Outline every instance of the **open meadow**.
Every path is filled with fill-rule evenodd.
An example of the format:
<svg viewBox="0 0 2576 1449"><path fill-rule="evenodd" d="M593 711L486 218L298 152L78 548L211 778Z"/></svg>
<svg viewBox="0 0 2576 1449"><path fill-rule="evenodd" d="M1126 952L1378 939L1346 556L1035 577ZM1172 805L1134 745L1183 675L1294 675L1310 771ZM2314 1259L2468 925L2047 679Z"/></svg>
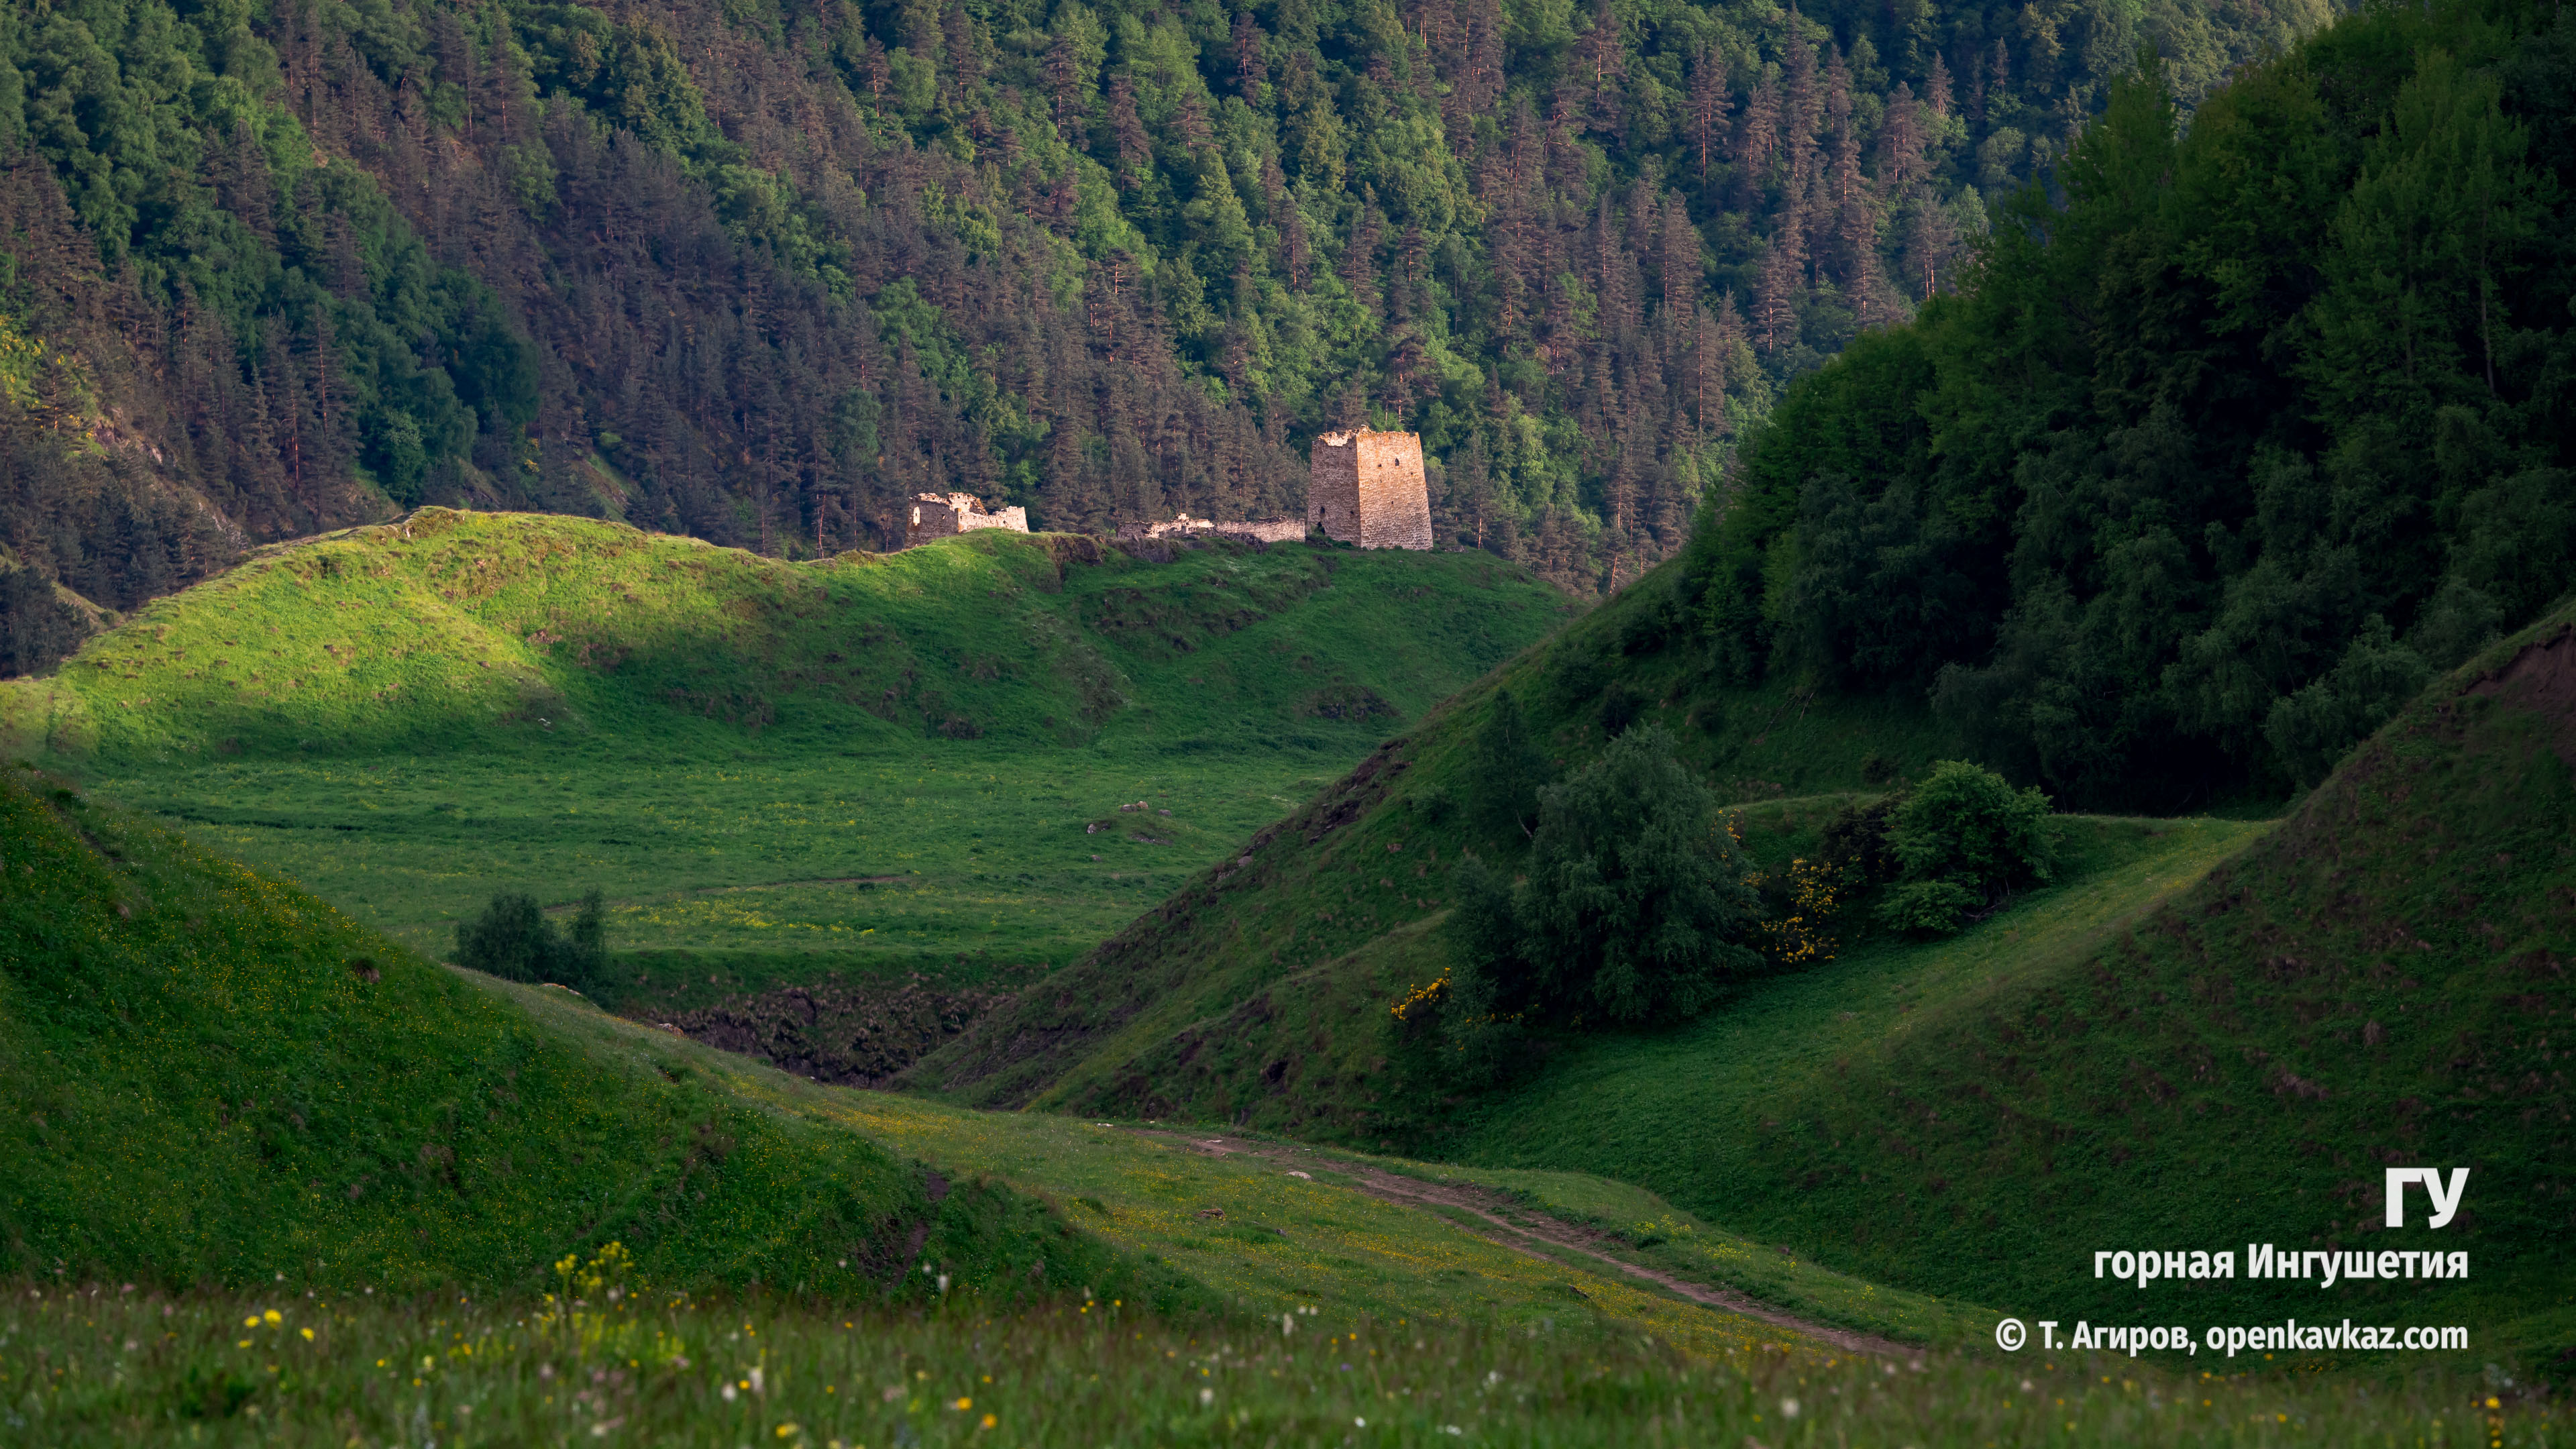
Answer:
<svg viewBox="0 0 2576 1449"><path fill-rule="evenodd" d="M946 984L1015 983L1072 960L1338 772L1341 760L1314 749L1158 759L1134 749L1045 750L977 741L842 751L779 748L651 757L648 767L603 749L535 759L451 754L216 762L183 770L100 773L90 781L99 792L163 815L212 848L309 888L432 959L452 952L454 929L502 889L530 889L560 914L584 888L601 888L619 971L603 1001L666 1014L778 985L923 974Z"/></svg>
<svg viewBox="0 0 2576 1449"><path fill-rule="evenodd" d="M562 1312L544 1302L259 1293L173 1297L115 1286L17 1289L0 1308L0 1390L12 1436L65 1447L157 1442L299 1446L643 1443L688 1446L1191 1446L1492 1445L1518 1449L1717 1444L1799 1449L1885 1444L1935 1449L2016 1449L2073 1444L2165 1449L2329 1444L2367 1449L2543 1449L2568 1442L2565 1413L2469 1375L2377 1380L2244 1371L2179 1376L2116 1359L2061 1358L2018 1365L1968 1359L1894 1360L1781 1343L1711 1358L1643 1336L1383 1319L1291 1307L1276 1318L1172 1322L1096 1299L1003 1317L961 1300L908 1316L778 1302L701 1299L602 1281L598 1296Z"/></svg>
<svg viewBox="0 0 2576 1449"><path fill-rule="evenodd" d="M1386 734L1542 635L1574 606L1551 588L1492 558L1217 543L1118 550L1088 538L981 533L899 553L793 564L583 519L428 510L400 522L270 549L232 573L153 604L43 679L0 685L0 726L104 794L171 819L226 854L301 883L434 959L496 891L529 891L554 909L601 889L620 967L605 998L664 1016L780 985L922 977L950 985L1012 984L1069 961L1348 767Z"/></svg>

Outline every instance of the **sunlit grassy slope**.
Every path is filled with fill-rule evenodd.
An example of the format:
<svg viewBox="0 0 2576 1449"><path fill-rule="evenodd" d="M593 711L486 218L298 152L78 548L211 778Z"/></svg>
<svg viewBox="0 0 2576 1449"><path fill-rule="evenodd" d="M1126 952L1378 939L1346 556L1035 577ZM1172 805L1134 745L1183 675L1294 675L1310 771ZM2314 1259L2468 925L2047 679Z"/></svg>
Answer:
<svg viewBox="0 0 2576 1449"><path fill-rule="evenodd" d="M1531 577L1487 557L1216 544L1152 562L1083 538L981 533L887 556L793 564L583 519L423 510L403 522L265 550L229 574L149 606L45 679L0 684L0 726L20 752L49 752L115 797L180 817L225 852L296 879L423 951L444 949L451 923L501 887L530 888L559 903L596 884L616 902L611 934L666 1006L820 970L956 969L958 954L1022 965L1066 960L1359 758L1383 736L1545 633L1571 605Z"/></svg>
<svg viewBox="0 0 2576 1449"><path fill-rule="evenodd" d="M278 1283L415 1291L453 1284L530 1288L562 1253L621 1239L647 1272L675 1286L736 1285L856 1300L922 1296L906 1267L926 1257L1005 1295L1030 1282L1122 1279L1156 1300L1184 1307L1195 1292L1053 1222L1030 1198L969 1184L947 1191L916 1163L865 1138L764 1109L684 1058L632 1053L614 1071L448 971L427 964L319 902L15 766L0 781L0 1098L8 1102L10 1149L0 1153L0 1271L60 1282L107 1276L173 1285Z"/></svg>

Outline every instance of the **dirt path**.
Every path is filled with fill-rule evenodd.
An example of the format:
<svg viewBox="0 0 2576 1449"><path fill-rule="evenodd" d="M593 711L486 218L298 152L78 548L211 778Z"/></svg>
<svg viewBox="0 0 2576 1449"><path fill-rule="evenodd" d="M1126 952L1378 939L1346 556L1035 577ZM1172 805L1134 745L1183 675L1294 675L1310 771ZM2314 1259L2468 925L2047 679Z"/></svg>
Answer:
<svg viewBox="0 0 2576 1449"><path fill-rule="evenodd" d="M1532 1210L1493 1191L1460 1184L1429 1181L1318 1153L1335 1171L1351 1177L1362 1192L1386 1202L1429 1210L1446 1209L1467 1213L1489 1225L1487 1240L1544 1261L1558 1261L1548 1248L1581 1255L1631 1277L1651 1282L1681 1298L1785 1328L1851 1352L1919 1363L1923 1349L1797 1317L1734 1291L1699 1283L1612 1256L1601 1246L1609 1235ZM1301 1150L1282 1144L1227 1137L1195 1137L1173 1132L1141 1131L1141 1135L1212 1156L1244 1155L1293 1167Z"/></svg>

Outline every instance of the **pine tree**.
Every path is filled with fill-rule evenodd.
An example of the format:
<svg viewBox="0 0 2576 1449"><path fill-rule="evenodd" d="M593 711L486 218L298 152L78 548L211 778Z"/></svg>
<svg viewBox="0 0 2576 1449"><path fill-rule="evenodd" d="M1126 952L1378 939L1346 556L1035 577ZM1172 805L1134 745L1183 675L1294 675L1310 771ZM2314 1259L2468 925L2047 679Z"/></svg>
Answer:
<svg viewBox="0 0 2576 1449"><path fill-rule="evenodd" d="M1709 50L1702 48L1693 58L1690 67L1691 97L1689 102L1693 142L1696 150L1698 179L1705 184L1711 167L1713 141L1722 133L1728 102L1723 68Z"/></svg>
<svg viewBox="0 0 2576 1449"><path fill-rule="evenodd" d="M1133 190L1144 184L1152 170L1153 152L1137 107L1134 82L1131 76L1122 72L1110 81L1107 124L1117 159L1116 175L1121 189Z"/></svg>
<svg viewBox="0 0 2576 1449"><path fill-rule="evenodd" d="M1474 739L1475 762L1465 813L1471 825L1487 840L1510 843L1525 839L1537 826L1539 792L1546 786L1550 773L1546 759L1510 690L1497 690Z"/></svg>
<svg viewBox="0 0 2576 1449"><path fill-rule="evenodd" d="M1765 247L1759 285L1756 292L1751 322L1754 345L1763 354L1774 353L1796 340L1798 329L1794 300L1799 289L1798 266L1790 248L1777 237Z"/></svg>
<svg viewBox="0 0 2576 1449"><path fill-rule="evenodd" d="M1748 210L1759 200L1768 181L1771 162L1780 145L1783 105L1776 79L1765 73L1754 87L1735 128L1733 157L1737 170L1738 204Z"/></svg>
<svg viewBox="0 0 2576 1449"><path fill-rule="evenodd" d="M1237 94L1248 104L1257 104L1266 78L1266 69L1263 57L1263 42L1266 37L1249 9L1237 12L1232 23L1231 37Z"/></svg>

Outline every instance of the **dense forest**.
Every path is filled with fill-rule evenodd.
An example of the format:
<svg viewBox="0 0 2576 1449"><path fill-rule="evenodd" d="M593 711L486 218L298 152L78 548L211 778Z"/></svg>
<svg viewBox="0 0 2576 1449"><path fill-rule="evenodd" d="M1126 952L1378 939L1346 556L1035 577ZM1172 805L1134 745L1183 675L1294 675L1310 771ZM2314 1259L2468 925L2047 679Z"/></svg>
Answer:
<svg viewBox="0 0 2576 1449"><path fill-rule="evenodd" d="M59 0L0 9L0 536L21 568L117 609L204 574L241 548L433 501L598 514L786 555L892 545L899 499L950 487L1028 506L1040 526L1093 529L1146 515L1259 516L1302 507L1304 444L1317 430L1365 421L1424 433L1444 538L1520 558L1582 592L1617 584L1679 546L1706 483L1779 385L1948 287L1996 205L2059 158L2143 39L2170 55L2188 94L2322 18L2322 0L2131 6L2100 0L1822 0L1811 10L1665 0L1267 0L1231 8L1206 0L679 0L595 7L524 0ZM40 656L69 618L13 618L9 636Z"/></svg>
<svg viewBox="0 0 2576 1449"><path fill-rule="evenodd" d="M1962 290L1930 300L1911 325L1871 333L1791 388L1743 456L1738 487L1693 540L1684 588L1724 671L1923 698L1984 757L2075 802L2185 807L2236 791L2309 783L2441 670L2576 586L2576 25L2553 0L2448 0L2357 13L2209 96L2181 125L2171 68L2151 64L2120 83L2058 169L2062 205L2031 188L2010 200Z"/></svg>

